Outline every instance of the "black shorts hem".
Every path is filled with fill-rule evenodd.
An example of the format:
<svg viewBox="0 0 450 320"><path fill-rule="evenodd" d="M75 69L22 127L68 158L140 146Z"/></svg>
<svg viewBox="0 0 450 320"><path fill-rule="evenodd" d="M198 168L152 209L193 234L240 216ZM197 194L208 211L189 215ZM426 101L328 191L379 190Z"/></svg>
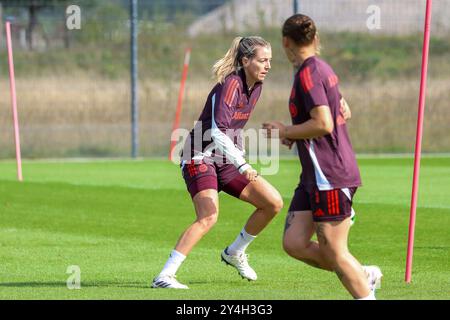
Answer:
<svg viewBox="0 0 450 320"><path fill-rule="evenodd" d="M351 212L350 214L344 215L340 215L335 217L331 217L317 218L313 216L313 221L316 222L335 222L342 221L346 219L351 217Z"/></svg>

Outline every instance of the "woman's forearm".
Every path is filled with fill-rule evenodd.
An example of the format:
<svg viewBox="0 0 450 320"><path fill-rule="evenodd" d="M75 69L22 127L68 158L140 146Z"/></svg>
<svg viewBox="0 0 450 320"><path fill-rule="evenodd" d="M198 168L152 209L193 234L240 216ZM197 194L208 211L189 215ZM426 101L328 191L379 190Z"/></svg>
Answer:
<svg viewBox="0 0 450 320"><path fill-rule="evenodd" d="M288 126L285 127L284 133L280 133L283 138L286 138L291 140L308 139L320 137L330 134L333 130L333 127L329 125L325 122L313 118L301 124Z"/></svg>

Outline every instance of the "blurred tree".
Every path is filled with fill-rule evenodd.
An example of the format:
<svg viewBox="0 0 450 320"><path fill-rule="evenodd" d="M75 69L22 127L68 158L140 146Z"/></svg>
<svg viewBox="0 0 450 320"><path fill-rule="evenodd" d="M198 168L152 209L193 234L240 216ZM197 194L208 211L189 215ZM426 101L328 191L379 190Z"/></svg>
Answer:
<svg viewBox="0 0 450 320"><path fill-rule="evenodd" d="M12 7L15 8L25 8L28 12L28 25L26 34L26 38L29 50L33 50L34 46L34 37L35 29L39 26L38 14L42 9L54 6L64 6L68 4L69 0L2 0L0 1L4 8Z"/></svg>
<svg viewBox="0 0 450 320"><path fill-rule="evenodd" d="M83 32L79 33L76 33L76 39L84 45L91 44L97 45L101 43L102 45L111 44L127 44L129 40L129 8L115 2L102 0L95 5L91 5L90 7L82 6L83 14Z"/></svg>
<svg viewBox="0 0 450 320"><path fill-rule="evenodd" d="M51 38L44 27L46 23L41 23L42 17L50 15L57 16L66 15L66 7L74 3L81 7L83 16L83 33L70 33L65 25L61 23L59 35L63 41L65 48L68 49L71 45L71 39L76 39L85 44L99 41L118 42L125 42L129 34L127 28L130 0L5 0L0 0L1 4L6 12L10 12L26 11L28 17L26 29L26 45L29 50L35 49L37 44L36 36L40 30L48 48ZM206 13L231 0L139 0L140 18L146 17L150 20L160 18L165 22L185 24L186 20Z"/></svg>
<svg viewBox="0 0 450 320"><path fill-rule="evenodd" d="M173 21L179 13L189 13L195 16L202 15L224 4L230 0L155 0L151 1L139 1L140 13L148 13L151 18L157 15L165 14L165 15L169 21ZM122 4L128 2L128 0L122 0Z"/></svg>

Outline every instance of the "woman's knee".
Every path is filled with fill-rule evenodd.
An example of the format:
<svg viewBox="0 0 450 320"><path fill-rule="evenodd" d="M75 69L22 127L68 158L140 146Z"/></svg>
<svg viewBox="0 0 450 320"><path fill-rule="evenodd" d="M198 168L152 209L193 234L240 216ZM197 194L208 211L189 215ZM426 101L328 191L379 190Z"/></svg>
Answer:
<svg viewBox="0 0 450 320"><path fill-rule="evenodd" d="M199 224L206 232L217 222L219 210L218 209L218 205L217 190L205 190L198 193L193 199L197 217L195 222Z"/></svg>
<svg viewBox="0 0 450 320"><path fill-rule="evenodd" d="M331 245L326 246L320 245L319 247L324 258L334 267L339 266L346 260L347 255L347 251L343 248L335 246L329 246Z"/></svg>
<svg viewBox="0 0 450 320"><path fill-rule="evenodd" d="M282 197L279 195L275 195L277 196L274 196L269 199L265 209L275 215L281 211L284 205Z"/></svg>
<svg viewBox="0 0 450 320"><path fill-rule="evenodd" d="M297 249L294 243L288 240L284 240L283 243L283 249L288 255L292 257L296 257L297 255Z"/></svg>
<svg viewBox="0 0 450 320"><path fill-rule="evenodd" d="M214 213L207 216L197 219L197 221L202 227L206 231L207 231L213 227L216 223L218 219L218 213Z"/></svg>
<svg viewBox="0 0 450 320"><path fill-rule="evenodd" d="M305 255L304 253L307 249L309 245L310 241L310 239L306 240L298 239L293 239L289 237L285 236L283 239L283 250L290 256L297 258L299 258Z"/></svg>
<svg viewBox="0 0 450 320"><path fill-rule="evenodd" d="M278 213L283 209L284 203L282 197L279 195L274 199L273 204L273 208L276 213Z"/></svg>

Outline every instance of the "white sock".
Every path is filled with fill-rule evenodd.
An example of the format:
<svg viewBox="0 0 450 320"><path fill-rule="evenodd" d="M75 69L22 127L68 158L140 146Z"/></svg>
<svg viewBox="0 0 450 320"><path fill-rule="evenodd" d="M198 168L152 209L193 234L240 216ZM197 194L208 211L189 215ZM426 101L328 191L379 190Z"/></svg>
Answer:
<svg viewBox="0 0 450 320"><path fill-rule="evenodd" d="M249 245L256 237L247 233L244 227L233 243L229 246L227 250L228 254L232 255L236 255L236 254L245 252L246 249Z"/></svg>
<svg viewBox="0 0 450 320"><path fill-rule="evenodd" d="M175 275L182 263L186 258L183 254L173 249L163 269L160 274L160 276L163 275Z"/></svg>
<svg viewBox="0 0 450 320"><path fill-rule="evenodd" d="M376 300L375 294L373 290L371 290L369 295L368 296L364 298L356 299L357 300Z"/></svg>

